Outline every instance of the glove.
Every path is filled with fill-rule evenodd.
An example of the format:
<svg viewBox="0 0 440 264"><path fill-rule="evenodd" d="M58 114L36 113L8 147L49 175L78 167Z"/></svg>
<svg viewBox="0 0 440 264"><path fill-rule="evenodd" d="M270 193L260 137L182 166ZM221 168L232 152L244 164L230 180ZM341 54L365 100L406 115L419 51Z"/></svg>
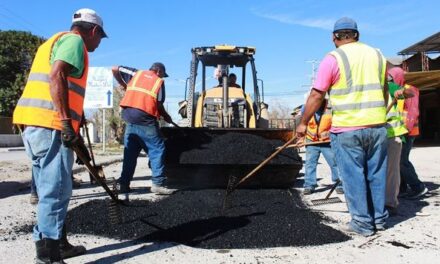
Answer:
<svg viewBox="0 0 440 264"><path fill-rule="evenodd" d="M75 132L73 128L71 123L71 119L69 118L70 119L65 119L61 120L62 125L61 138L63 145L69 148L71 148L76 145L78 144L78 140L79 140L78 136Z"/></svg>
<svg viewBox="0 0 440 264"><path fill-rule="evenodd" d="M86 146L82 137L83 136L79 136L78 145L77 149L81 154L82 158L83 156L89 163L91 160L91 158L88 150ZM79 165L84 165L84 162L77 156L75 163Z"/></svg>

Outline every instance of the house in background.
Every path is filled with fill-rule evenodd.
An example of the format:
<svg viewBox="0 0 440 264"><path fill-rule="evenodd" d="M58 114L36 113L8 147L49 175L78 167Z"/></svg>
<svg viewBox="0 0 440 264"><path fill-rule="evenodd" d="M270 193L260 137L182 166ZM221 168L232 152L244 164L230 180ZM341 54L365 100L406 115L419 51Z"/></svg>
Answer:
<svg viewBox="0 0 440 264"><path fill-rule="evenodd" d="M440 144L440 32L439 32L397 53L402 56L401 65L397 64L395 60L390 60L392 64L402 67L406 72L405 76L406 82L417 87L420 91L420 100L419 105L420 111L419 124L421 134L416 142L431 144Z"/></svg>

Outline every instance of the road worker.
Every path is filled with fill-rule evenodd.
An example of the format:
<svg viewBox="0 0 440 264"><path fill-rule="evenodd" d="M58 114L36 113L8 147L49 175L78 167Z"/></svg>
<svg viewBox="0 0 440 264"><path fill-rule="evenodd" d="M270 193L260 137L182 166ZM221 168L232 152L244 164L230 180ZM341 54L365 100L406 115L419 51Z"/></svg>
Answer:
<svg viewBox="0 0 440 264"><path fill-rule="evenodd" d="M329 142L330 140L331 116L331 109L327 99L324 99L318 110L312 117L307 126L306 143L317 143L319 144L306 146L306 158L305 167L304 186L303 194L306 195L312 194L317 186L317 182L316 171L320 154L322 153L331 170L331 176L334 184L339 179L335 156ZM336 191L339 194L343 194L342 184L338 184ZM300 112L304 113L304 106Z"/></svg>
<svg viewBox="0 0 440 264"><path fill-rule="evenodd" d="M389 70L389 74L395 83L404 88L397 91L396 90L397 96L401 95L399 102L399 107L402 112L405 125L408 131L408 134L406 134L402 145L400 164L400 169L403 182L401 190L405 192L401 196L410 199L417 199L425 195L428 191L426 186L419 178L412 163L409 160L410 151L414 143L415 137L419 135L418 118L419 120L419 109L418 105L419 99L419 92L417 88L406 83L404 77L404 72L400 67L395 67ZM407 185L410 187L410 191L406 192ZM413 96L405 96L410 93Z"/></svg>
<svg viewBox="0 0 440 264"><path fill-rule="evenodd" d="M71 31L56 33L40 46L35 56L27 82L22 95L13 114L13 122L23 128L22 135L27 154L32 159L32 169L39 200L37 207L37 222L34 228L33 235L36 245L36 263L64 263L62 259L85 253L85 248L81 246L72 246L67 240L66 234L65 219L69 202L72 192L72 182L71 177L74 158L73 148L85 149L84 143L79 137L80 124L83 117L83 105L89 65L88 52L92 52L100 45L101 39L107 36L104 31L102 18L93 10L85 8L77 11L73 14Z"/></svg>
<svg viewBox="0 0 440 264"><path fill-rule="evenodd" d="M300 123L297 128L297 138L303 138L306 134L307 124L324 99L326 91L328 92L332 109L331 146L335 153L339 174L344 185L344 191L347 204L352 220L342 228L346 232L369 236L373 235L376 231L385 229L385 222L388 216L385 206L386 168L387 160L386 119L387 92L386 75L386 60L380 51L360 42L357 24L353 19L345 17L336 21L332 36L336 49L328 54L321 62L316 79L305 107L305 111Z"/></svg>
<svg viewBox="0 0 440 264"><path fill-rule="evenodd" d="M164 172L164 161L165 145L163 137L160 133L158 119L162 116L166 122L172 123L172 119L165 109L163 104L165 100L165 87L163 78L168 77L165 67L162 63L158 62L152 64L149 70L140 70L129 67L121 66L113 66L112 71L115 78L126 92L120 104L123 109L122 114L123 119L127 122L125 130L124 143L124 155L122 173L119 179L120 193L130 193L130 183L134 174L139 154L142 149L148 154L152 172L152 185L150 189L153 193L165 195L172 194L175 190L166 187Z"/></svg>

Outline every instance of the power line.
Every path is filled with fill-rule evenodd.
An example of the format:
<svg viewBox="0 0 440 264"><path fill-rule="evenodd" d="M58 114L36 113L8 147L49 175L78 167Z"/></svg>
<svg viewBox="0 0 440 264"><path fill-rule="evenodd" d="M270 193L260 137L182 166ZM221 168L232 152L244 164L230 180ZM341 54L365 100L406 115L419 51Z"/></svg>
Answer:
<svg viewBox="0 0 440 264"><path fill-rule="evenodd" d="M43 29L37 26L33 23L27 20L26 19L7 8L3 5L0 4L0 8L1 8L8 13L2 12L0 17L5 17L10 18L6 21L13 24L11 25L18 25L18 27L22 28L28 31L38 31L43 34L40 35L45 35L46 31Z"/></svg>

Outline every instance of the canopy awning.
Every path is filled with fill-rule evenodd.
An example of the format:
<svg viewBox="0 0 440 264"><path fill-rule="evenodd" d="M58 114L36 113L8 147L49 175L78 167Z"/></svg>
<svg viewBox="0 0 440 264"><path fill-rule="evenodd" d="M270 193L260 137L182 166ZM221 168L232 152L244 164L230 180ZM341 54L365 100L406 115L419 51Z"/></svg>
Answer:
<svg viewBox="0 0 440 264"><path fill-rule="evenodd" d="M437 71L431 71L413 72L409 72L405 73L405 79L406 83L410 84L418 88L420 91L432 89L433 88L440 89L440 70L435 70Z"/></svg>
<svg viewBox="0 0 440 264"><path fill-rule="evenodd" d="M400 55L410 55L415 54L419 52L431 53L440 52L440 32L434 34L427 38L403 50L398 53Z"/></svg>

